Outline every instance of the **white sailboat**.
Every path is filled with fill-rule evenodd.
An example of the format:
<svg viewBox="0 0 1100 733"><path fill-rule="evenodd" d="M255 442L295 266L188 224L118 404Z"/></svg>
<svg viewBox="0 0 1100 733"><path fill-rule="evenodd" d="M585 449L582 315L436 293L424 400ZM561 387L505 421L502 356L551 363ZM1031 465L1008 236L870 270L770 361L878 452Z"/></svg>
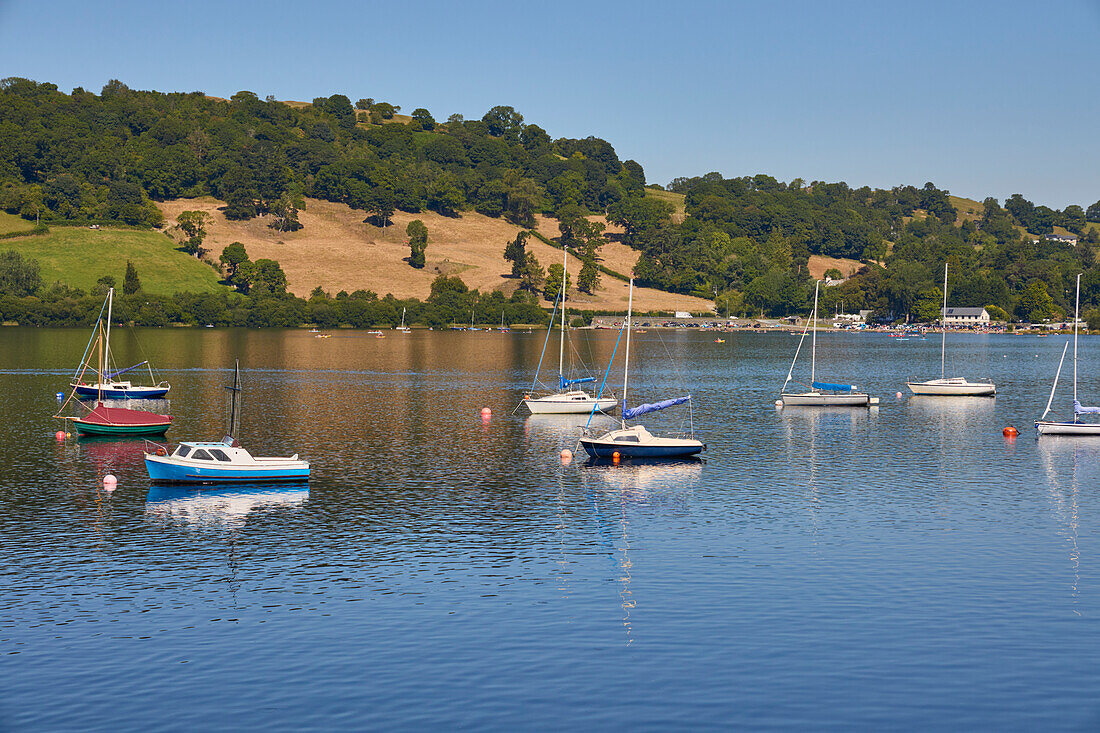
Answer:
<svg viewBox="0 0 1100 733"><path fill-rule="evenodd" d="M405 325L406 308L403 307L401 323L395 330L404 333L409 333L411 329Z"/></svg>
<svg viewBox="0 0 1100 733"><path fill-rule="evenodd" d="M1085 414L1100 414L1100 407L1090 406L1082 406L1078 399L1077 388L1078 338L1078 329L1081 274L1078 274L1075 307L1073 345L1073 421L1049 421L1045 419L1051 409L1060 373L1069 344L1068 340L1063 350L1046 408L1035 426L1040 435L1100 436L1100 423L1080 422L1079 416Z"/></svg>
<svg viewBox="0 0 1100 733"><path fill-rule="evenodd" d="M820 382L816 382L816 328L820 282L816 280L815 287L814 306L812 314L812 338L811 379L809 392L789 393L785 389L792 380L793 371L810 324L804 329L786 379L781 390L781 401L784 406L845 406L860 407L878 404L878 398L873 398L864 393L858 392L856 385Z"/></svg>
<svg viewBox="0 0 1100 733"><path fill-rule="evenodd" d="M705 445L694 437L693 422L687 437L675 437L654 435L641 425L627 427L626 420L680 404L691 402L691 395L669 399L654 403L643 404L633 408L626 408L629 366L633 281L633 277L630 281L627 319L625 325L627 342L624 363L623 408L619 429L609 431L595 437L587 432L579 441L592 458L613 458L617 455L623 458L672 458L692 456L705 449Z"/></svg>
<svg viewBox="0 0 1100 733"><path fill-rule="evenodd" d="M596 381L594 377L568 378L564 376L564 354L565 334L567 326L566 300L567 296L567 270L568 250L565 249L562 278L562 308L559 351L558 392L538 397L525 396L524 403L532 414L587 414L594 410L605 411L614 408L618 403L615 398L594 397L582 389L573 389L575 385Z"/></svg>
<svg viewBox="0 0 1100 733"><path fill-rule="evenodd" d="M945 371L946 318L947 307L948 265L945 261L943 307L941 313L941 326L942 330L941 347L941 378L918 382L911 379L907 381L908 388L916 395L957 396L996 396L996 385L989 379L972 382L963 377L956 377L946 378Z"/></svg>

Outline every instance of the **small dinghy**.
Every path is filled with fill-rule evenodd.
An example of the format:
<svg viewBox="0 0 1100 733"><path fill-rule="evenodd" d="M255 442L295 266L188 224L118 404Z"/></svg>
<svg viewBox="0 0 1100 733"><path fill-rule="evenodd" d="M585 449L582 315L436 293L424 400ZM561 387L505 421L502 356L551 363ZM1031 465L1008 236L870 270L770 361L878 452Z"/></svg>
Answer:
<svg viewBox="0 0 1100 733"><path fill-rule="evenodd" d="M171 416L140 410L108 407L100 401L87 415L71 419L80 435L164 435L171 425L172 420Z"/></svg>
<svg viewBox="0 0 1100 733"><path fill-rule="evenodd" d="M231 393L227 435L219 442L183 441L170 455L166 446L148 442L145 454L145 464L151 481L161 483L216 484L253 482L302 481L310 478L310 464L296 455L288 457L254 457L240 445L236 437L239 432L241 386L238 361L235 369L233 386L227 388Z"/></svg>

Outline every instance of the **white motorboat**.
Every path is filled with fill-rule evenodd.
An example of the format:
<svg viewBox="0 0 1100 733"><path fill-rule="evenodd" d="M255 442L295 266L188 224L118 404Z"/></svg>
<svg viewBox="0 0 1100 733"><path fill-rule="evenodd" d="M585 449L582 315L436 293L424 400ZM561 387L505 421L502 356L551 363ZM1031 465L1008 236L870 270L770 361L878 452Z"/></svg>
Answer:
<svg viewBox="0 0 1100 733"><path fill-rule="evenodd" d="M594 434L586 427L585 432L579 442L592 458L674 458L692 456L704 450L706 446L695 438L692 421L687 435L675 436L664 436L654 435L641 425L627 426L626 420L680 404L691 403L691 395L684 396L627 408L627 390L628 386L633 283L631 277L628 301L628 312L624 327L626 334L626 349L624 363L623 407L619 429Z"/></svg>
<svg viewBox="0 0 1100 733"><path fill-rule="evenodd" d="M820 280L815 285L814 305L810 323L804 329L786 379L781 390L781 401L783 406L846 407L865 407L878 404L879 400L859 391L855 385L823 382L816 381L816 328ZM807 333L812 326L812 344L810 389L805 392L786 392L787 385L792 381L794 368Z"/></svg>
<svg viewBox="0 0 1100 733"><path fill-rule="evenodd" d="M615 408L619 402L613 397L594 396L581 389L577 389L576 385L595 381L595 377L567 378L564 374L564 348L568 323L566 306L568 286L567 270L568 256L568 249L563 246L565 251L563 265L561 295L561 311L559 353L558 391L540 396L525 395L523 402L532 414L587 414L597 411L603 412ZM536 371L535 382L537 384L542 361L540 356L540 365ZM546 339L548 340L553 327L553 318ZM545 354L546 342L544 340L543 355Z"/></svg>
<svg viewBox="0 0 1100 733"><path fill-rule="evenodd" d="M1081 415L1092 414L1100 414L1100 406L1084 406L1079 402L1077 392L1078 330L1081 274L1077 275L1073 344L1074 348L1073 359L1073 421L1049 421L1045 419L1051 409L1061 370L1069 344L1068 339L1064 347L1045 411L1035 425L1036 429L1040 436L1046 435L1073 436L1100 436L1100 423L1083 422L1079 419Z"/></svg>
<svg viewBox="0 0 1100 733"><path fill-rule="evenodd" d="M946 318L947 306L948 278L948 263L945 262L944 274L943 307L941 311L941 378L924 381L915 381L911 379L907 381L908 388L916 395L961 396L996 396L996 385L990 380L971 382L962 377L946 378L945 373Z"/></svg>

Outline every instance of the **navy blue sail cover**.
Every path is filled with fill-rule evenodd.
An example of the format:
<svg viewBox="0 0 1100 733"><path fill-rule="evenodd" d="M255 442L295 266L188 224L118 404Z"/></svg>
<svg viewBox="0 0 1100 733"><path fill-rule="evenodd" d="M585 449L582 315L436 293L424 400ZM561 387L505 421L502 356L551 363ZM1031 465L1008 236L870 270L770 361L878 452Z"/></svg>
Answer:
<svg viewBox="0 0 1100 733"><path fill-rule="evenodd" d="M622 419L629 419L652 412L660 410L689 401L691 397L690 395L652 403L647 403L631 408L622 410Z"/></svg>
<svg viewBox="0 0 1100 733"><path fill-rule="evenodd" d="M836 391L850 391L854 389L854 385L840 384L817 382L816 381L812 383L812 387L816 389Z"/></svg>
<svg viewBox="0 0 1100 733"><path fill-rule="evenodd" d="M588 377L573 379L568 379L559 376L559 388L563 389L571 385L596 381L596 377Z"/></svg>

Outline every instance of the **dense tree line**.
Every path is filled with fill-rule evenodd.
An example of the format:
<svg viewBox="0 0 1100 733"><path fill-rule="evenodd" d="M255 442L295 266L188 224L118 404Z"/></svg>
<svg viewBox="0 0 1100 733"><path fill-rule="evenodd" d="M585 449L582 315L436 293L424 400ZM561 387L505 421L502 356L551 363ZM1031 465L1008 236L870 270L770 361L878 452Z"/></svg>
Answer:
<svg viewBox="0 0 1100 733"><path fill-rule="evenodd" d="M379 225L387 225L395 209L416 213L429 209L448 216L470 209L531 227L534 214L573 204L597 213L626 197L640 195L646 180L640 164L620 161L612 145L597 138L553 140L539 125L527 124L513 107L497 106L478 120L466 121L457 114L441 125L425 108L417 108L406 124L395 121L396 105L361 98L355 107L344 94L318 98L305 107L289 105L242 90L227 101L192 93L137 91L114 79L97 94L78 88L66 95L51 84L10 77L0 82L0 207L32 219L102 219L134 224L158 224L161 216L153 202L209 194L225 201L227 218L244 219L274 213L276 227L287 232L302 227L296 217L306 195L343 203L364 211Z"/></svg>
<svg viewBox="0 0 1100 733"><path fill-rule="evenodd" d="M625 228L624 241L641 252L635 275L643 285L715 299L718 313L784 315L807 312L814 289L807 264L811 254L860 260L859 270L841 286L825 288L823 309L872 309L882 318L934 320L938 315L943 263L949 259L953 266L951 303L958 305L989 306L1008 317L1031 321L1072 313L1072 280L1076 272L1085 271L1083 301L1089 308L1100 304L1100 269L1095 261L1097 232L1085 229L1086 212L1076 205L1059 212L1034 206L1017 194L1002 207L996 199L987 198L977 219L960 218L947 193L928 182L921 188L906 185L889 190L850 187L842 183L792 181L789 185L765 175L728 179L714 173L697 178L674 180L669 188L685 195L686 215L681 223L674 222L672 205L655 197L622 199L608 207L609 219ZM1025 233L1030 227L1037 236L1056 225L1085 233L1076 248Z"/></svg>
<svg viewBox="0 0 1100 733"><path fill-rule="evenodd" d="M277 262L267 260L250 261L238 243L225 248L235 262L236 290L217 293L177 293L170 296L147 294L141 290L139 274L132 263L127 263L122 295L115 298L115 317L118 322L146 326L192 325L197 326L294 327L309 324L325 327L389 328L399 324L405 308L405 323L439 328L455 323L499 323L503 314L504 323L545 324L550 318L531 294L519 289L509 298L500 291L485 293L469 289L460 278L440 276L433 282L430 296L424 301L381 296L371 291L340 292L333 296L318 288L306 300L286 292L286 278ZM104 276L90 293L58 283L44 285L38 263L13 251L0 252L0 322L12 322L28 326L89 326L99 314L107 288L117 286L113 276Z"/></svg>

